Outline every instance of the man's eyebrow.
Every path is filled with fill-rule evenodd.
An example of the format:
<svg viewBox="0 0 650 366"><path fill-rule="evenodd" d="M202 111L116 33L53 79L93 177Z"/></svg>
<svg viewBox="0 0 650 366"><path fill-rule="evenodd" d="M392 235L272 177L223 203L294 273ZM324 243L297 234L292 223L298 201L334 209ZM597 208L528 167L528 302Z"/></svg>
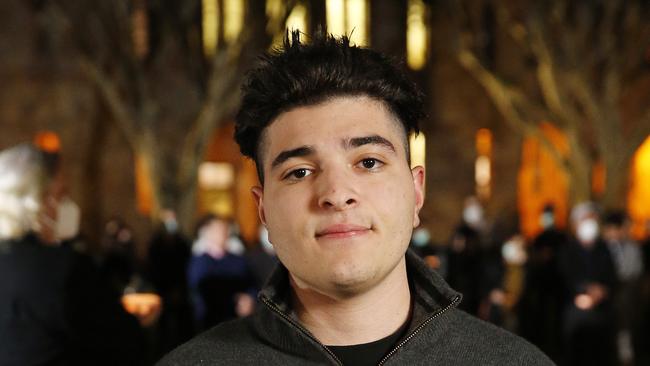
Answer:
<svg viewBox="0 0 650 366"><path fill-rule="evenodd" d="M352 138L346 141L345 144L346 148L354 148L369 144L373 144L380 145L394 152L396 151L394 145L390 141L385 138L378 135L369 135L371 136L358 137Z"/></svg>
<svg viewBox="0 0 650 366"><path fill-rule="evenodd" d="M283 163L289 159L295 157L300 157L310 155L314 153L314 149L309 146L302 146L297 148L283 151L279 154L276 157L273 161L271 167L272 170L279 165Z"/></svg>

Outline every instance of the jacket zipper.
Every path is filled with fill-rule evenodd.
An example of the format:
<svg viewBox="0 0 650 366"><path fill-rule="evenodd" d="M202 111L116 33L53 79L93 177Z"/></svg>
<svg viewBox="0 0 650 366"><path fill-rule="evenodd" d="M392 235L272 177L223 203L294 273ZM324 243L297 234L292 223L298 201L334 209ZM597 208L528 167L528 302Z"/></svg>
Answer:
<svg viewBox="0 0 650 366"><path fill-rule="evenodd" d="M273 303L266 299L267 298L262 297L262 300L265 304L269 308L291 324L297 328L306 336L315 342L319 345L336 361L339 366L343 366L342 362L331 350L312 335L302 326L276 307Z"/></svg>
<svg viewBox="0 0 650 366"><path fill-rule="evenodd" d="M429 323L436 318L454 306L460 300L460 296L456 296L451 303L441 310L434 314L428 318L421 324L407 337L402 341L385 356L378 364L378 366L382 366L387 360L416 335Z"/></svg>

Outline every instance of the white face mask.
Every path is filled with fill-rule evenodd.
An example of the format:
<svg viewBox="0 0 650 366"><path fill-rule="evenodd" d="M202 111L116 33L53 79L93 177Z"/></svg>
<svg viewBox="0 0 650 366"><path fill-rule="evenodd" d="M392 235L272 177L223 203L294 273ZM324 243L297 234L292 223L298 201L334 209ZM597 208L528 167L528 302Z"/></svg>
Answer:
<svg viewBox="0 0 650 366"><path fill-rule="evenodd" d="M520 239L510 239L503 245L502 250L502 256L506 263L513 265L523 265L527 260L527 254L523 244Z"/></svg>
<svg viewBox="0 0 650 366"><path fill-rule="evenodd" d="M69 197L63 197L60 201L57 208L57 218L54 229L55 237L57 241L63 241L75 238L79 234L80 218L80 210L77 204L72 201Z"/></svg>
<svg viewBox="0 0 650 366"><path fill-rule="evenodd" d="M598 223L595 219L586 219L580 222L577 227L576 231L576 235L579 241L583 243L589 244L594 242L598 235L599 230Z"/></svg>
<svg viewBox="0 0 650 366"><path fill-rule="evenodd" d="M463 218L465 222L471 226L478 226L482 222L483 216L483 211L481 207L475 204L474 205L470 205L465 208L463 212Z"/></svg>

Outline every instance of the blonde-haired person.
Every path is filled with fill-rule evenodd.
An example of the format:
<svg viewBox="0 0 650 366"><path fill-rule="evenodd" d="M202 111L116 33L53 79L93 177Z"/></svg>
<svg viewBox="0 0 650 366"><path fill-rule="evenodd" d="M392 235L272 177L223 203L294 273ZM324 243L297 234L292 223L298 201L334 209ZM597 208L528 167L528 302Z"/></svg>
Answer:
<svg viewBox="0 0 650 366"><path fill-rule="evenodd" d="M53 245L53 230L56 226L57 199L62 188L62 180L56 158L27 143L0 151L0 279L0 365L46 364L51 365L104 364L118 365L138 363L141 352L140 330L136 320L122 309L118 298L112 295L88 258L66 247Z"/></svg>
<svg viewBox="0 0 650 366"><path fill-rule="evenodd" d="M42 199L48 184L51 179L51 171L48 172L45 155L34 147L28 144L21 144L0 153L0 240L8 240L21 238L31 231L39 231L38 215L42 208Z"/></svg>

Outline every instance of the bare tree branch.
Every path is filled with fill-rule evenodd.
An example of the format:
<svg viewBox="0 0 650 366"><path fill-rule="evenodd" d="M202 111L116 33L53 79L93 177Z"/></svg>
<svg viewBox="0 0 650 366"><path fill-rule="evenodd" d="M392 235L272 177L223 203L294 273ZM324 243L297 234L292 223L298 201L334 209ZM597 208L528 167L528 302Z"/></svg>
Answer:
<svg viewBox="0 0 650 366"><path fill-rule="evenodd" d="M562 167L566 168L566 159L546 136L541 130L538 121L530 121L527 116L521 116L515 102L525 102L527 99L524 94L515 90L514 88L506 86L491 73L483 67L475 56L468 49L460 49L458 56L458 60L463 67L474 76L477 81L482 85L505 120L514 130L524 135L537 138L542 144L550 152L552 156Z"/></svg>
<svg viewBox="0 0 650 366"><path fill-rule="evenodd" d="M79 62L82 70L89 79L95 84L106 103L109 109L112 113L113 120L124 134L128 142L133 146L137 146L139 130L137 129L134 116L130 109L118 92L117 87L94 62L82 57Z"/></svg>

